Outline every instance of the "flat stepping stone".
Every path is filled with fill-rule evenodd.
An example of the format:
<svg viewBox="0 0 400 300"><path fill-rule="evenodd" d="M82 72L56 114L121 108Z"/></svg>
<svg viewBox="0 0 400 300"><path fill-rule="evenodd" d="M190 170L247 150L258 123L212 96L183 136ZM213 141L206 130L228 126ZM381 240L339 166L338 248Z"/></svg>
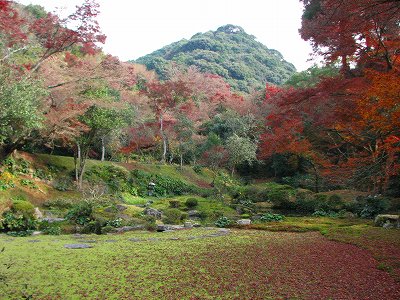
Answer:
<svg viewBox="0 0 400 300"><path fill-rule="evenodd" d="M37 243L42 241L39 240L29 240L26 242L33 243Z"/></svg>
<svg viewBox="0 0 400 300"><path fill-rule="evenodd" d="M84 244L66 244L65 243L64 248L71 249L80 249L93 248L93 246Z"/></svg>
<svg viewBox="0 0 400 300"><path fill-rule="evenodd" d="M144 240L137 238L131 238L127 240L130 240L128 241L135 242L140 242Z"/></svg>
<svg viewBox="0 0 400 300"><path fill-rule="evenodd" d="M190 236L186 239L191 240L193 240L199 237L191 236Z"/></svg>
<svg viewBox="0 0 400 300"><path fill-rule="evenodd" d="M81 240L82 243L97 243L97 241L95 240Z"/></svg>
<svg viewBox="0 0 400 300"><path fill-rule="evenodd" d="M161 240L160 239L156 238L149 238L148 241L156 242Z"/></svg>
<svg viewBox="0 0 400 300"><path fill-rule="evenodd" d="M180 240L180 238L178 237L173 237L169 238L169 240Z"/></svg>

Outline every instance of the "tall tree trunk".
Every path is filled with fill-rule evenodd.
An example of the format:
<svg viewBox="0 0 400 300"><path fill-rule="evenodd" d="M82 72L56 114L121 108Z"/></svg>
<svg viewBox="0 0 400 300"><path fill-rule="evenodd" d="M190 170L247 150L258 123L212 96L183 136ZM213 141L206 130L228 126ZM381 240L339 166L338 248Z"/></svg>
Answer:
<svg viewBox="0 0 400 300"><path fill-rule="evenodd" d="M76 148L74 152L74 158L75 176L75 180L78 185L79 179L79 172L81 156L81 150L79 142L76 143Z"/></svg>
<svg viewBox="0 0 400 300"><path fill-rule="evenodd" d="M315 187L315 192L318 193L319 193L319 179L320 179L319 177L318 170L315 164L312 161L312 167L314 171L315 181L314 179Z"/></svg>
<svg viewBox="0 0 400 300"><path fill-rule="evenodd" d="M161 114L159 119L160 125L160 131L163 143L163 150L161 162L164 163L166 162L167 146L167 139L164 131L163 124L163 115Z"/></svg>
<svg viewBox="0 0 400 300"><path fill-rule="evenodd" d="M101 137L102 153L101 157L101 161L104 161L105 159L105 145L104 141L105 137L103 137L105 136Z"/></svg>
<svg viewBox="0 0 400 300"><path fill-rule="evenodd" d="M180 153L180 169L183 170L183 155L184 154Z"/></svg>

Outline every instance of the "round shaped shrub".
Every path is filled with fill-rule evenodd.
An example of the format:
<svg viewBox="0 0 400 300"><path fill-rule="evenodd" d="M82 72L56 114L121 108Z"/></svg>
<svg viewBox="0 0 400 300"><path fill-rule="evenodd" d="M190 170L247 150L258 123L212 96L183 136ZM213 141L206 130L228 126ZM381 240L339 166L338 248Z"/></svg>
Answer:
<svg viewBox="0 0 400 300"><path fill-rule="evenodd" d="M229 226L231 222L230 219L224 216L221 217L214 223L216 227L223 228Z"/></svg>
<svg viewBox="0 0 400 300"><path fill-rule="evenodd" d="M24 216L33 217L34 209L34 207L30 202L22 200L14 200L12 206L12 211L22 213Z"/></svg>
<svg viewBox="0 0 400 300"><path fill-rule="evenodd" d="M171 208L179 208L180 206L180 201L176 200L170 200L169 203Z"/></svg>
<svg viewBox="0 0 400 300"><path fill-rule="evenodd" d="M164 211L164 222L167 223L173 224L177 224L180 222L182 213L179 209L173 208L172 208Z"/></svg>
<svg viewBox="0 0 400 300"><path fill-rule="evenodd" d="M284 220L285 217L283 215L270 213L266 213L260 217L260 221L263 222L278 222Z"/></svg>
<svg viewBox="0 0 400 300"><path fill-rule="evenodd" d="M188 208L193 208L197 206L198 204L198 200L195 198L188 198L185 203L185 206Z"/></svg>

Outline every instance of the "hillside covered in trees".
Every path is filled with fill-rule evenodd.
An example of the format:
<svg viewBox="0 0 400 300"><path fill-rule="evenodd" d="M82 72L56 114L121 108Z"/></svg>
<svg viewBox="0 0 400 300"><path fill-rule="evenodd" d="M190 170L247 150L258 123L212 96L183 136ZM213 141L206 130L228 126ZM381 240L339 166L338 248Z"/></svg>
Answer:
<svg viewBox="0 0 400 300"><path fill-rule="evenodd" d="M22 5L16 1L0 1L0 290L7 299L325 299L400 299L400 0L301 0L303 12L300 34L326 62L299 73L275 50L269 50L237 26L229 25L173 44L135 62L125 62L101 49L106 39L97 20L101 8L95 0L85 0L63 18L37 5Z"/></svg>
<svg viewBox="0 0 400 300"><path fill-rule="evenodd" d="M136 60L137 63L144 64L148 69L153 70L163 79L167 78L168 69L175 63L186 67L195 66L202 72L218 75L225 79L231 86L234 89L238 91L249 92L254 89L262 89L268 83L280 85L286 81L296 70L292 64L284 60L282 55L278 50L269 49L264 45L256 40L256 37L248 34L239 26L230 25L220 26L216 31L210 31L203 33L197 33L188 40L184 39L164 47Z"/></svg>

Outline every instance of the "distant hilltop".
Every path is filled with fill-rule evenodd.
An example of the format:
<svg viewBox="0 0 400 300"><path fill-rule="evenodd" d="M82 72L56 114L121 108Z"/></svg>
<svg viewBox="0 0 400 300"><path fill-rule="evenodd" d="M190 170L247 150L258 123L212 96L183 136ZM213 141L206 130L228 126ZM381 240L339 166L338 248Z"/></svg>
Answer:
<svg viewBox="0 0 400 300"><path fill-rule="evenodd" d="M227 80L233 89L245 92L249 92L254 89L264 89L266 82L279 85L284 83L296 70L293 64L287 62L279 51L269 48L257 41L255 36L247 34L242 27L231 24L219 27L216 31L210 31L193 35L189 40L183 39L166 46L136 60L136 63L144 64L148 69L153 70L159 75L160 79L166 79L167 71L172 63L184 66L196 66L200 71L219 75Z"/></svg>

